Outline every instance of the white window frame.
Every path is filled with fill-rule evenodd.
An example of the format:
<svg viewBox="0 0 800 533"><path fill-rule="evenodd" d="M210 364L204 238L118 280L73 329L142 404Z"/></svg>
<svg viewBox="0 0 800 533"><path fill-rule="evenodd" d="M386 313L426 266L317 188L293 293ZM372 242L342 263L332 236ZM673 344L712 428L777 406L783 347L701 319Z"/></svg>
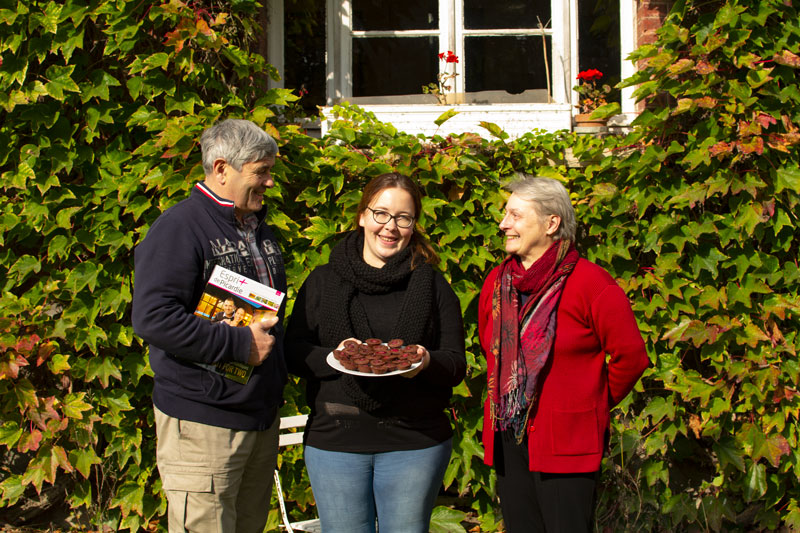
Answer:
<svg viewBox="0 0 800 533"><path fill-rule="evenodd" d="M560 119L552 122L552 117L567 105L575 112L571 102L577 101L577 94L572 90L575 75L578 71L578 57L571 50L578 50L577 29L577 0L551 0L551 19L550 27L552 58L551 72L553 104L530 104L525 106L542 118L539 122L547 129L550 122L557 129L564 126ZM351 30L352 10L350 0L326 0L326 99L329 106L352 95L352 34ZM625 79L636 73L636 65L627 59L638 45L636 36L637 20L637 0L620 0L620 50L621 78ZM283 75L284 65L284 40L283 10L284 0L267 0L268 19L267 23L268 43L267 60ZM455 26L456 16L463 20L462 2L451 3L439 0L440 29L429 31L440 36L440 50L451 50L463 58L463 36L451 30ZM635 87L629 87L621 90L622 114L615 118L618 124L629 124L637 114L635 100L632 95ZM426 122L438 115L439 110L430 110L424 105L398 106L397 114L421 114ZM490 104L482 107L486 113L507 111L518 116L519 106L510 106L502 104ZM454 86L454 92L463 92L464 76L457 76ZM283 81L270 81L270 87L284 87ZM551 32L556 25L566 28L564 32ZM450 41L446 42L442 35L452 35ZM411 117L410 125L421 119Z"/></svg>
<svg viewBox="0 0 800 533"><path fill-rule="evenodd" d="M328 33L327 38L327 106L353 97L352 68L352 39L360 37L415 37L438 36L440 51L452 50L458 57L464 57L464 42L466 37L481 36L539 36L543 32L539 29L491 30L473 30L464 28L463 22L463 2L459 0L439 0L439 28L427 30L385 31L358 31L352 29L352 4L350 0L327 0L326 8ZM552 99L554 103L567 103L571 88L569 82L572 65L568 59L573 46L570 39L570 6L568 1L551 0L551 22L543 31L551 39L552 56L548 60L552 84ZM459 75L454 80L452 93L464 93L464 62L460 62ZM439 62L443 69L447 64Z"/></svg>

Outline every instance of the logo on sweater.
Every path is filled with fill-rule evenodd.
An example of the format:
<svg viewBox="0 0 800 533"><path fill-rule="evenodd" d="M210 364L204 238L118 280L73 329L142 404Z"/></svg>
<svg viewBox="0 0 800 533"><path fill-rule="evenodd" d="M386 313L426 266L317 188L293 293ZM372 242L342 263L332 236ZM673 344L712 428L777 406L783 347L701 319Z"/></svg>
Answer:
<svg viewBox="0 0 800 533"><path fill-rule="evenodd" d="M230 270L242 273L251 277L255 277L256 273L250 260L251 255L252 255L244 241L239 241L233 242L227 239L218 239L209 241L213 258L209 261L206 261L206 278L216 264Z"/></svg>
<svg viewBox="0 0 800 533"><path fill-rule="evenodd" d="M210 242L212 253L215 257L217 257L236 253L236 249L233 243L225 238L223 243L219 238Z"/></svg>

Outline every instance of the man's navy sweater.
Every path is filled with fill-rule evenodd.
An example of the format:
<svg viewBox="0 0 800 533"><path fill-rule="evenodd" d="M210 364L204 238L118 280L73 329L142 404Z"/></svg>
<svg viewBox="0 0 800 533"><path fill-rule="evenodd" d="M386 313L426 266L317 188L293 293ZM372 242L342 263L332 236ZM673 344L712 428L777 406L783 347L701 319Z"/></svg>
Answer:
<svg viewBox="0 0 800 533"><path fill-rule="evenodd" d="M237 430L264 430L270 426L282 401L282 394L287 378L283 349L283 309L279 312L280 322L270 332L276 336L276 342L268 358L255 368L248 384L240 384L198 366L194 362L211 363L231 361L247 362L252 338L250 328L237 328L203 319L193 314L213 269L219 265L255 280L258 276L250 249L237 231L233 202L218 197L200 182L193 188L190 197L165 211L151 226L145 239L136 247L133 304L133 326L136 333L150 345L150 363L154 373L153 402L158 409L172 417ZM259 224L256 234L259 250L270 271L273 288L286 293L286 277L279 248L272 232L263 222L267 210L266 206L257 213Z"/></svg>

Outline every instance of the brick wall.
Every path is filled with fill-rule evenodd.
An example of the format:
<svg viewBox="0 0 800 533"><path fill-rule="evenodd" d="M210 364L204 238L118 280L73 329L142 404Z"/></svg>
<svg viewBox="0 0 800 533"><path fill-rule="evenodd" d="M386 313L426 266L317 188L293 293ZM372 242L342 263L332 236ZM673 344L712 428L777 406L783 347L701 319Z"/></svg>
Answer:
<svg viewBox="0 0 800 533"><path fill-rule="evenodd" d="M636 5L636 47L653 43L656 39L656 32L662 25L665 18L673 4L673 0L637 0ZM648 104L652 105L656 103L652 98L649 102L641 101L636 104L636 108L637 112L642 112Z"/></svg>
<svg viewBox="0 0 800 533"><path fill-rule="evenodd" d="M653 43L655 39L655 32L662 24L673 3L671 0L637 0L637 29L636 33L637 39L637 46Z"/></svg>

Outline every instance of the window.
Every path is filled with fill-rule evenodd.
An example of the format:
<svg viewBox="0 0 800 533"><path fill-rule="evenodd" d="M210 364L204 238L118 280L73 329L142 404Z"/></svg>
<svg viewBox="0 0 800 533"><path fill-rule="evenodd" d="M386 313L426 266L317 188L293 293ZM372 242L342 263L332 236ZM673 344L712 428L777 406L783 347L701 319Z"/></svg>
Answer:
<svg viewBox="0 0 800 533"><path fill-rule="evenodd" d="M504 0L500 2L484 0L405 0L399 3L382 0L266 0L271 11L269 61L280 69L285 86L300 90L301 104L314 114L318 106L332 105L345 100L361 105L406 131L429 133L436 109L412 104L437 104L435 96L423 93L422 87L436 81L439 72L452 72L453 65L439 60L437 54L451 50L460 58L448 103L477 104L459 109L461 116L448 122L448 127L473 132L481 119L497 123L514 135L535 127L550 130L570 128L577 72L595 67L604 72L604 82L612 85L633 73L634 65L622 59L635 48L636 4L635 0ZM622 111L633 119L632 87L622 91Z"/></svg>
<svg viewBox="0 0 800 533"><path fill-rule="evenodd" d="M437 53L451 50L460 58L451 92L463 95L463 101L470 103L566 101L570 86L564 72L569 71L568 50L568 6L561 0L406 0L402 2L387 2L379 0L327 0L328 24L328 104L346 99L360 103L423 103L422 86L435 81L440 70L453 66L438 59Z"/></svg>

